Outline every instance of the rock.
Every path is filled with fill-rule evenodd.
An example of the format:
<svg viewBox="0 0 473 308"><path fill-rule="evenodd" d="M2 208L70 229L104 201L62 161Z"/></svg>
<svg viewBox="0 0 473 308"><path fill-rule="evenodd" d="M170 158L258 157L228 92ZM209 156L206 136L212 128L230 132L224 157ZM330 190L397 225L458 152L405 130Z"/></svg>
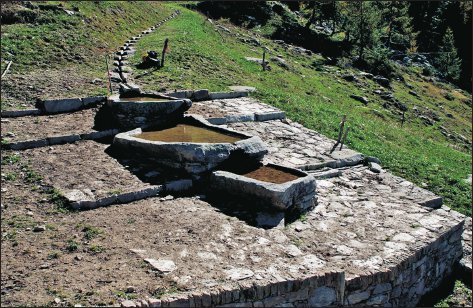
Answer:
<svg viewBox="0 0 473 308"><path fill-rule="evenodd" d="M430 118L426 116L422 116L424 115L418 117L422 120L423 120L423 122L427 125L432 125L430 126L434 125L434 121Z"/></svg>
<svg viewBox="0 0 473 308"><path fill-rule="evenodd" d="M368 100L366 97L364 97L356 95L350 95L350 97L356 100L361 102L365 105L367 105L369 101Z"/></svg>
<svg viewBox="0 0 473 308"><path fill-rule="evenodd" d="M256 88L251 86L229 86L230 89L234 91L241 92L255 92L256 90Z"/></svg>
<svg viewBox="0 0 473 308"><path fill-rule="evenodd" d="M332 288L327 287L323 286L315 289L310 292L309 296L308 303L310 307L322 307L329 306L336 301L336 293L334 289Z"/></svg>
<svg viewBox="0 0 473 308"><path fill-rule="evenodd" d="M472 183L472 174L469 174L467 178L463 180L466 182L466 183L471 185Z"/></svg>
<svg viewBox="0 0 473 308"><path fill-rule="evenodd" d="M42 225L38 225L33 228L33 232L42 232L46 230L46 226Z"/></svg>
<svg viewBox="0 0 473 308"><path fill-rule="evenodd" d="M61 299L56 297L55 299L54 297L54 302L57 304L61 303Z"/></svg>
<svg viewBox="0 0 473 308"><path fill-rule="evenodd" d="M272 57L269 59L277 64L277 65L286 69L289 69L290 68L286 61L283 59L279 57Z"/></svg>
<svg viewBox="0 0 473 308"><path fill-rule="evenodd" d="M160 198L160 201L165 201L172 200L175 198L171 195L167 195L167 196Z"/></svg>
<svg viewBox="0 0 473 308"><path fill-rule="evenodd" d="M374 75L370 73L364 72L360 72L359 75L366 78L371 79L375 76Z"/></svg>
<svg viewBox="0 0 473 308"><path fill-rule="evenodd" d="M161 300L153 298L149 298L151 299L148 299L148 303L149 307L161 307Z"/></svg>
<svg viewBox="0 0 473 308"><path fill-rule="evenodd" d="M135 303L136 302L134 302L130 300L126 300L122 302L121 303L121 307L137 307Z"/></svg>
<svg viewBox="0 0 473 308"><path fill-rule="evenodd" d="M144 259L144 261L145 261L151 265L151 266L157 270L162 273L169 273L175 270L177 267L173 261L172 260L158 259L160 260L150 259Z"/></svg>
<svg viewBox="0 0 473 308"><path fill-rule="evenodd" d="M266 228L280 227L284 227L284 212L271 213L263 212L259 212L256 216L256 223L259 227Z"/></svg>
<svg viewBox="0 0 473 308"><path fill-rule="evenodd" d="M198 90L194 91L193 96L193 100L207 100L209 97L209 93L208 89L200 89L202 90Z"/></svg>
<svg viewBox="0 0 473 308"><path fill-rule="evenodd" d="M136 292L136 288L133 286L127 286L126 291L126 293L134 293Z"/></svg>
<svg viewBox="0 0 473 308"><path fill-rule="evenodd" d="M252 277L255 274L251 270L243 268L232 268L234 269L226 270L225 272L227 275L227 279L236 280L241 280Z"/></svg>
<svg viewBox="0 0 473 308"><path fill-rule="evenodd" d="M390 87L390 82L387 78L380 76L376 76L372 78L379 84L384 87Z"/></svg>
<svg viewBox="0 0 473 308"><path fill-rule="evenodd" d="M371 171L376 173L380 173L382 171L382 167L378 164L374 162L370 162L369 165L370 172Z"/></svg>
<svg viewBox="0 0 473 308"><path fill-rule="evenodd" d="M410 94L416 97L420 96L417 94L418 93L412 90L410 90L409 93Z"/></svg>
<svg viewBox="0 0 473 308"><path fill-rule="evenodd" d="M351 82L356 80L356 77L353 75L345 75L341 77L343 78L343 79L347 81L350 81Z"/></svg>
<svg viewBox="0 0 473 308"><path fill-rule="evenodd" d="M369 298L370 296L370 294L369 293L365 291L366 292L359 292L348 295L347 300L349 305L353 305L361 302Z"/></svg>

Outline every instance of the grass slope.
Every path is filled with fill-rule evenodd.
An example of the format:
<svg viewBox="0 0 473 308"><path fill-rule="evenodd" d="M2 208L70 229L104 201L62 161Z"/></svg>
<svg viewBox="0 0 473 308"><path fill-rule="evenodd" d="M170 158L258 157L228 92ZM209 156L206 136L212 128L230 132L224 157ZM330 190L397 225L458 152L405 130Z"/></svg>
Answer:
<svg viewBox="0 0 473 308"><path fill-rule="evenodd" d="M382 108L383 101L372 91L381 87L368 78L359 85L342 80L341 76L347 73L356 73L355 70L323 65L321 72L313 68L324 60L318 55L308 56L288 51L269 40L259 37L260 42L271 50L271 55L281 55L292 69L287 70L273 63L271 72L262 72L260 65L245 60L244 56L261 57L262 49L240 42L237 37L249 36L249 32L222 21L231 32L219 31L201 14L181 7L177 4L167 3L166 7L181 8L182 15L164 25L159 31L141 40L137 46L138 51L131 62L138 65L142 53L148 50L160 51L165 38L170 38L170 48L165 67L156 71L144 71L136 70L138 83L151 90L167 90L189 88L207 88L212 91L225 90L227 86L240 84L255 86L259 91L254 95L263 101L286 111L289 117L332 138L336 138L340 117L347 113L350 129L348 140L349 146L368 155L379 157L388 169L444 197L445 204L467 215L471 215L471 186L464 181L471 172L471 148L459 141L448 139L440 133L439 126L443 126L451 132L464 135L471 141L471 95L448 85L426 81L415 69L401 68L405 79L420 96L411 95L406 84L398 81L393 81L393 93L396 98L408 106L407 121L401 128L399 112ZM412 112L414 106L425 114L434 113L440 115L440 119L431 126L427 125ZM368 97L370 102L367 107L350 98L350 93Z"/></svg>
<svg viewBox="0 0 473 308"><path fill-rule="evenodd" d="M33 1L34 8L28 8L18 2L1 2L2 16L34 16L24 21L1 25L1 45L0 64L2 72L9 60L13 61L10 71L2 81L2 109L19 109L30 106L36 98L86 96L106 93L106 74L105 55L112 53L130 37L137 34L170 15L171 9L158 2L141 1L137 2L115 1ZM90 83L95 79L101 79L103 82ZM73 11L74 15L68 15L65 10Z"/></svg>

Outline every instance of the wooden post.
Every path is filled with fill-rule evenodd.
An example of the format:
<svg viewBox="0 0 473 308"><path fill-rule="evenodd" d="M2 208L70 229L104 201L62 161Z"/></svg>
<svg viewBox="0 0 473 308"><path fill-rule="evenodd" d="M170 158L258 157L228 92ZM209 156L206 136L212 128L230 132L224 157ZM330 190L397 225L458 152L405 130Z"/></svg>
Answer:
<svg viewBox="0 0 473 308"><path fill-rule="evenodd" d="M111 77L109 67L108 61L109 59L109 55L107 55L105 56L106 62L106 64L108 76L109 88L110 94L113 94L111 81Z"/></svg>
<svg viewBox="0 0 473 308"><path fill-rule="evenodd" d="M347 127L343 136L340 146L339 150L342 150L342 148L346 140L349 129L349 127Z"/></svg>
<svg viewBox="0 0 473 308"><path fill-rule="evenodd" d="M166 51L167 53L168 45L168 38L166 38L164 44L163 50L162 50L161 67L164 67L165 55Z"/></svg>
<svg viewBox="0 0 473 308"><path fill-rule="evenodd" d="M335 144L332 148L330 152L330 155L333 152L340 143L342 136L345 123L346 119L346 115L343 115L342 120L340 123L339 132L339 134L337 140Z"/></svg>
<svg viewBox="0 0 473 308"><path fill-rule="evenodd" d="M262 65L263 71L264 71L266 70L265 57L266 50L264 48L263 50Z"/></svg>
<svg viewBox="0 0 473 308"><path fill-rule="evenodd" d="M4 76L5 76L9 69L12 63L12 61L9 61L8 65L7 63L7 66L1 76L2 79Z"/></svg>

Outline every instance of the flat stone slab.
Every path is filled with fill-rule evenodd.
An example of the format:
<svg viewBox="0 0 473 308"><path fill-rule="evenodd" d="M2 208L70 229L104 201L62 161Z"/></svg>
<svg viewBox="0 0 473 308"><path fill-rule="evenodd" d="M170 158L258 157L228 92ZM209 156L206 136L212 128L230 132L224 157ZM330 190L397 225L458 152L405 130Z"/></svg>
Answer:
<svg viewBox="0 0 473 308"><path fill-rule="evenodd" d="M231 123L227 127L259 136L267 144L269 153L265 157L265 161L271 163L284 165L290 167L300 167L306 165L316 165L336 160L328 154L333 145L334 141L314 131L308 129L297 123L288 120L285 122L278 120L259 122Z"/></svg>
<svg viewBox="0 0 473 308"><path fill-rule="evenodd" d="M190 114L198 114L206 118L211 122L218 125L236 122L257 121L264 121L276 119L285 119L285 114L280 110L250 97L239 97L241 98L221 99L209 100L198 102L194 102L191 108L186 112Z"/></svg>
<svg viewBox="0 0 473 308"><path fill-rule="evenodd" d="M53 115L29 116L14 118L9 118L7 122L2 122L1 129L1 134L3 138L7 138L8 142L16 142L30 140L41 140L49 137L88 134L100 132L97 130L93 129L95 116L98 109L96 108L91 108L72 113Z"/></svg>
<svg viewBox="0 0 473 308"><path fill-rule="evenodd" d="M32 168L41 175L46 183L61 191L64 194L75 194L78 200L92 201L107 198L114 198L115 195L122 195L126 198L134 199L126 193L134 193L138 191L154 187L147 183L143 183L140 179L128 170L115 159L108 155L105 151L108 145L91 141L78 142L80 143L62 145L46 148L29 149L23 152L26 157L31 159Z"/></svg>
<svg viewBox="0 0 473 308"><path fill-rule="evenodd" d="M256 91L256 88L251 86L242 86L236 85L238 86L229 86L229 90L230 89L234 91L239 91L252 92Z"/></svg>

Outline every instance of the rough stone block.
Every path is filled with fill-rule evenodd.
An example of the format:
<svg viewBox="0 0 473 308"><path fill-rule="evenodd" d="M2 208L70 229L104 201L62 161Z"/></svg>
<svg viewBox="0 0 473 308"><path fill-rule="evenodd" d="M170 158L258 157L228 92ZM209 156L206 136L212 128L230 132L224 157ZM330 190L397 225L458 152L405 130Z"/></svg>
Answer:
<svg viewBox="0 0 473 308"><path fill-rule="evenodd" d="M79 98L71 98L67 99L47 100L45 100L40 102L40 105L43 110L47 113L57 113L73 111L81 109L83 105L82 100Z"/></svg>
<svg viewBox="0 0 473 308"><path fill-rule="evenodd" d="M170 192L181 192L186 191L192 188L193 184L192 180L190 179L180 179L182 180L178 180L166 183L164 186L165 191Z"/></svg>
<svg viewBox="0 0 473 308"><path fill-rule="evenodd" d="M68 143L72 143L81 140L80 136L78 135L68 135L66 136L59 136L49 137L47 138L49 145L63 144Z"/></svg>
<svg viewBox="0 0 473 308"><path fill-rule="evenodd" d="M235 98L244 97L248 96L248 92L242 91L234 91L230 92L210 92L209 94L209 98L210 100L223 99L228 99Z"/></svg>
<svg viewBox="0 0 473 308"><path fill-rule="evenodd" d="M82 98L83 105L84 107L97 104L106 101L106 96L93 96L95 97L90 97Z"/></svg>
<svg viewBox="0 0 473 308"><path fill-rule="evenodd" d="M199 101L200 100L205 100L209 99L209 91L206 89L200 89L202 90L198 90L194 91L193 96L193 100Z"/></svg>
<svg viewBox="0 0 473 308"><path fill-rule="evenodd" d="M35 109L14 110L1 111L1 117L19 117L24 116L39 115L42 113L40 109Z"/></svg>
<svg viewBox="0 0 473 308"><path fill-rule="evenodd" d="M425 206L427 207L436 209L441 207L443 203L443 201L442 197L436 197L429 200L424 200L426 201L419 202L420 205Z"/></svg>
<svg viewBox="0 0 473 308"><path fill-rule="evenodd" d="M322 307L332 305L336 300L336 294L335 289L323 286L310 291L308 303L310 307Z"/></svg>
<svg viewBox="0 0 473 308"><path fill-rule="evenodd" d="M368 299L370 296L369 292L365 292L367 291L363 292L358 292L349 294L347 297L348 304L351 305L357 304Z"/></svg>
<svg viewBox="0 0 473 308"><path fill-rule="evenodd" d="M12 143L5 145L5 149L6 148L14 150L21 150L34 148L47 146L49 145L47 139L40 139L38 140L31 140L18 142Z"/></svg>
<svg viewBox="0 0 473 308"><path fill-rule="evenodd" d="M272 120L285 119L286 117L285 112L270 112L266 113L256 113L255 116L255 120L258 121L268 121Z"/></svg>
<svg viewBox="0 0 473 308"><path fill-rule="evenodd" d="M226 124L227 121L225 117L214 117L212 118L207 118L207 121L212 124L215 125L222 125Z"/></svg>
<svg viewBox="0 0 473 308"><path fill-rule="evenodd" d="M253 121L255 120L255 116L252 112L251 114L246 114L228 115L226 117L226 123L244 122Z"/></svg>

